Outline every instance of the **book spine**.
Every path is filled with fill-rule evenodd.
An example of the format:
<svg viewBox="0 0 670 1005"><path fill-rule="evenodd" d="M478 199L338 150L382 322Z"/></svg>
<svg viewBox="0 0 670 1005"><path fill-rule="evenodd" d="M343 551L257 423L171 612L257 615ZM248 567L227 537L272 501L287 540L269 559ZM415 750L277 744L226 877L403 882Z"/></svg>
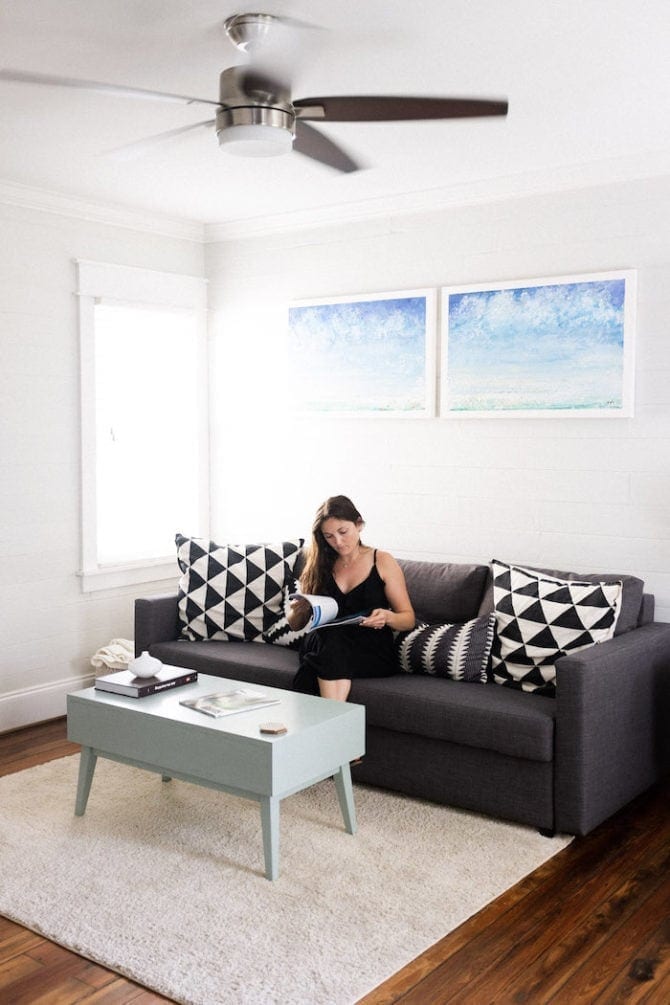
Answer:
<svg viewBox="0 0 670 1005"><path fill-rule="evenodd" d="M163 682L158 682L140 686L136 692L136 697L143 697L182 685L197 681L198 677L197 671L182 677Z"/></svg>

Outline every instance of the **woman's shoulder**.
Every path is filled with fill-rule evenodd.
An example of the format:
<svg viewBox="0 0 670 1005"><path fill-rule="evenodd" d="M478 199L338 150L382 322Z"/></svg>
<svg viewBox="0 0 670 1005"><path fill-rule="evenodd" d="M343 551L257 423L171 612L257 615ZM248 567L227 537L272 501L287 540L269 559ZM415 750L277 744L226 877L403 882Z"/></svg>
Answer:
<svg viewBox="0 0 670 1005"><path fill-rule="evenodd" d="M375 562L381 574L385 570L389 571L394 570L399 568L397 560L394 557L390 552L379 549L374 549Z"/></svg>

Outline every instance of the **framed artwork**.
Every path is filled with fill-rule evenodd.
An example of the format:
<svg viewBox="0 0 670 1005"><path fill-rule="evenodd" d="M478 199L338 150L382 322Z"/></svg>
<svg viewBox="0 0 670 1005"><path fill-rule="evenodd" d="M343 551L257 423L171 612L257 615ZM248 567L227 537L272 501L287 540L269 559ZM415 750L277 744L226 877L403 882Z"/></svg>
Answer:
<svg viewBox="0 0 670 1005"><path fill-rule="evenodd" d="M365 294L296 302L288 307L288 361L294 410L300 413L368 417L428 417L436 415L436 290L421 290Z"/></svg>
<svg viewBox="0 0 670 1005"><path fill-rule="evenodd" d="M445 417L629 417L633 415L634 375L634 336L636 271L626 270L583 275L442 289L441 388L441 415Z"/></svg>

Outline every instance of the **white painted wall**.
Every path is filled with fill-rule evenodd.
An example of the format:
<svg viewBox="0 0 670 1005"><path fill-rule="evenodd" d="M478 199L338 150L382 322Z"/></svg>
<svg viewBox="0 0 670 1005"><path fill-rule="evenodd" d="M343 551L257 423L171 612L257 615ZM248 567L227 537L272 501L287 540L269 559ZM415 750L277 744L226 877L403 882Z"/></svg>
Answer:
<svg viewBox="0 0 670 1005"><path fill-rule="evenodd" d="M115 225L60 212L46 212L0 202L0 343L2 347L0 531L3 577L0 610L0 731L65 713L64 694L88 683L91 655L113 637L133 637L133 597L166 589L161 583L83 595L77 573L80 567L80 480L79 357L75 257L203 276L203 248L199 228L152 224Z"/></svg>
<svg viewBox="0 0 670 1005"><path fill-rule="evenodd" d="M400 556L488 562L491 557L579 571L629 572L642 576L657 599L657 618L670 622L670 271L670 179L657 179L442 210L423 215L394 217L218 241L207 248L213 343L213 537L224 540L270 539L309 532L313 512L326 495L343 492L351 495L367 519L369 541ZM293 421L286 413L292 390L281 352L287 301L299 298L585 273L624 268L638 269L636 416L632 419L356 420Z"/></svg>

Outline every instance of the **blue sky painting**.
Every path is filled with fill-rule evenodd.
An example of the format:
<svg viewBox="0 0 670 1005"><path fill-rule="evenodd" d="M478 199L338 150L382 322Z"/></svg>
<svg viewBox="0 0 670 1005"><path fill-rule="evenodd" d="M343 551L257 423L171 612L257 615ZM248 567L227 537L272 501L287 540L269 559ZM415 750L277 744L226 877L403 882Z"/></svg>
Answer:
<svg viewBox="0 0 670 1005"><path fill-rule="evenodd" d="M428 359L428 348L432 343L433 291L409 291L409 295L392 294L294 305L289 308L289 359L293 402L295 410L328 413L430 415L432 387L428 372L434 361Z"/></svg>
<svg viewBox="0 0 670 1005"><path fill-rule="evenodd" d="M586 279L551 281L444 292L443 305L446 339L443 349L442 393L443 411L455 414L537 413L558 414L628 414L629 358L625 337L630 311L632 273L610 273Z"/></svg>

